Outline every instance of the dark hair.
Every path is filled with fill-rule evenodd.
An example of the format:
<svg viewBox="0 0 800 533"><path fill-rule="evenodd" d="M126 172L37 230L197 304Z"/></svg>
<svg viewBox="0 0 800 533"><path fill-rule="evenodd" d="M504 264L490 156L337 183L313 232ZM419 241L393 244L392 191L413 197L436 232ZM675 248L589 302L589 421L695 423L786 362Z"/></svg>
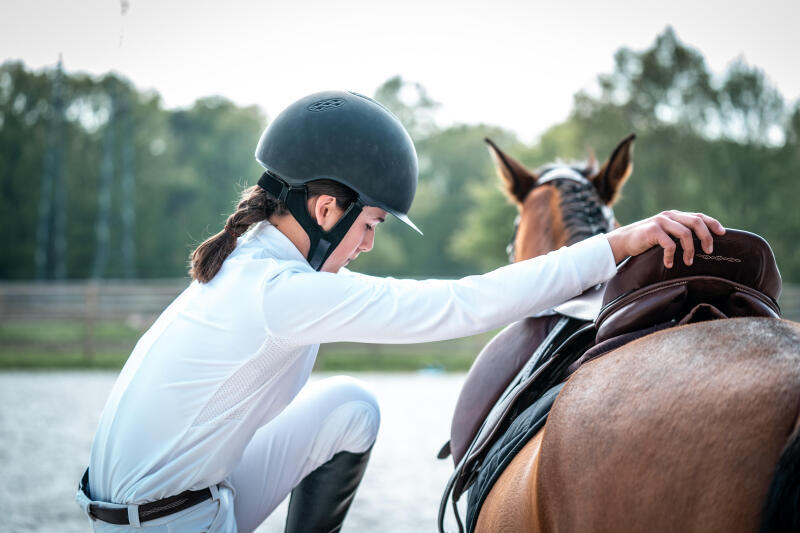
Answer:
<svg viewBox="0 0 800 533"><path fill-rule="evenodd" d="M253 186L244 191L234 213L229 216L222 231L211 237L198 246L191 254L189 273L192 279L205 283L209 282L221 268L224 261L236 247L237 238L247 231L250 226L263 220L267 220L274 215L284 215L289 213L285 205L259 186ZM350 188L337 182L329 180L317 180L306 184L309 198L325 194L336 198L338 207L344 210L357 199L357 194Z"/></svg>

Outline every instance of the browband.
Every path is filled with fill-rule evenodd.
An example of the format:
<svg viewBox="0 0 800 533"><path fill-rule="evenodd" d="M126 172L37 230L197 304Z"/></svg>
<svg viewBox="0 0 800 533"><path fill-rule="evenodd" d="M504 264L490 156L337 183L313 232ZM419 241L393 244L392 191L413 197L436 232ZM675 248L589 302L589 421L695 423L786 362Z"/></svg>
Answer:
<svg viewBox="0 0 800 533"><path fill-rule="evenodd" d="M258 186L265 190L284 204L308 235L310 242L310 246L307 259L312 268L318 271L330 255L342 240L364 207L363 202L358 198L350 204L341 218L328 232L324 231L310 215L307 206L307 188L305 184L291 185L276 175L267 171L262 174L258 181Z"/></svg>
<svg viewBox="0 0 800 533"><path fill-rule="evenodd" d="M580 183L588 185L592 183L583 175L571 168L565 166L552 169L547 171L536 180L536 185L538 185L558 179L569 179Z"/></svg>

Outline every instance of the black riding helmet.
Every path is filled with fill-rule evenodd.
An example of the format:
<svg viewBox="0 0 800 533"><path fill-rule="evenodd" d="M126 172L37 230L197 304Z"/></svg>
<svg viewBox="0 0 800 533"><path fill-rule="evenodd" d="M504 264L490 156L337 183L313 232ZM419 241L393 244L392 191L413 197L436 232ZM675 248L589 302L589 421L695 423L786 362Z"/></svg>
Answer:
<svg viewBox="0 0 800 533"><path fill-rule="evenodd" d="M403 126L392 113L376 101L356 93L341 91L326 91L307 96L293 103L279 114L262 134L255 153L256 159L266 170L257 183L282 201L308 234L311 242L308 259L312 267L318 270L345 235L364 206L378 206L420 232L407 215L414 197L418 180L418 164L413 142ZM321 179L333 180L347 186L357 193L359 199L351 205L337 225L325 233L309 214L306 205L307 194L305 183Z"/></svg>

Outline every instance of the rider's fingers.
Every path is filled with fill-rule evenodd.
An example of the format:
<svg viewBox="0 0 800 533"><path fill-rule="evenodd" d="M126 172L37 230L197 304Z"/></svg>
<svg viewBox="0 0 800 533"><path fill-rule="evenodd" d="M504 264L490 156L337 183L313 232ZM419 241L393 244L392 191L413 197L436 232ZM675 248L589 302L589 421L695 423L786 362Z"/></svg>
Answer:
<svg viewBox="0 0 800 533"><path fill-rule="evenodd" d="M687 227L691 228L697 236L701 243L703 251L708 254L713 253L713 237L708 226L708 222L698 213L688 213L677 211L670 211L665 213L665 215ZM720 224L710 217L706 217L717 224Z"/></svg>
<svg viewBox="0 0 800 533"><path fill-rule="evenodd" d="M725 235L725 229L723 225L719 221L714 218L709 216L702 213L696 213L696 215L702 218L706 224L715 234L720 235Z"/></svg>
<svg viewBox="0 0 800 533"><path fill-rule="evenodd" d="M664 231L680 240L684 253L683 261L687 265L692 265L694 254L694 245L692 237L692 231L683 224L664 214L656 217L658 223Z"/></svg>
<svg viewBox="0 0 800 533"><path fill-rule="evenodd" d="M657 225L655 225L653 230L655 233L655 239L664 250L664 264L666 268L672 268L674 261L674 257L677 247L675 243L669 235Z"/></svg>

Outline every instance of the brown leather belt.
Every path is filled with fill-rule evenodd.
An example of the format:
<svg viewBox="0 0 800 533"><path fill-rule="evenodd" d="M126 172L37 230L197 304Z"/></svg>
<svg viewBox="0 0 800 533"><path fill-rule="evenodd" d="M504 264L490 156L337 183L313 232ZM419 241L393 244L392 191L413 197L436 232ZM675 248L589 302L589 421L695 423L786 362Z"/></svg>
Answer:
<svg viewBox="0 0 800 533"><path fill-rule="evenodd" d="M139 521L144 522L173 514L193 506L212 497L210 488L194 491L188 490L176 495L164 499L146 503L138 506ZM129 525L128 509L124 508L112 509L102 507L93 503L88 506L88 512L91 518L115 525ZM89 486L88 467L79 483L79 489L91 500Z"/></svg>

